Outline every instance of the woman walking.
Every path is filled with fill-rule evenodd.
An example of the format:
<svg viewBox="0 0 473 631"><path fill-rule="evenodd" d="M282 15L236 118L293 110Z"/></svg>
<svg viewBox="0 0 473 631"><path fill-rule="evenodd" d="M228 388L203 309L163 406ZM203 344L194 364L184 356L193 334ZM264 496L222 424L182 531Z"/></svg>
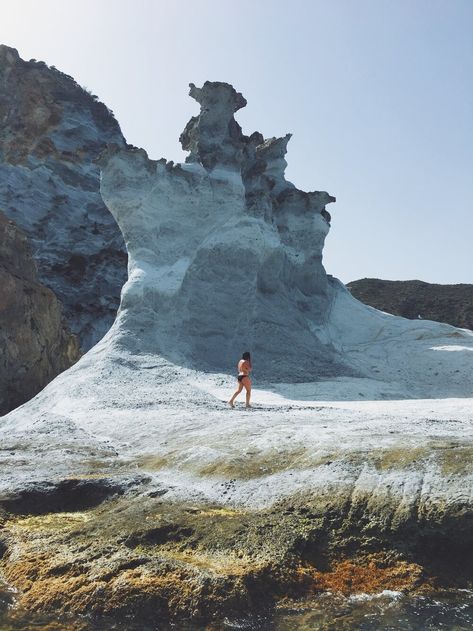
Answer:
<svg viewBox="0 0 473 631"><path fill-rule="evenodd" d="M249 376L250 371L252 370L251 357L249 352L244 352L241 359L239 360L237 368L238 372L237 380L239 382L237 391L233 395L228 403L233 409L235 400L244 387L246 390L246 408L251 408L250 402L251 392L251 380Z"/></svg>

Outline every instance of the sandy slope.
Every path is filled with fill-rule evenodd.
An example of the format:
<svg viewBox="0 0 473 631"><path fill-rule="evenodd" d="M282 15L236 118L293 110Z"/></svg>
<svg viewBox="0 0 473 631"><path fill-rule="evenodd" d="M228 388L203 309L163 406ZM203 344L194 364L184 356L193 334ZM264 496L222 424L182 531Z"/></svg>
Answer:
<svg viewBox="0 0 473 631"><path fill-rule="evenodd" d="M225 404L234 387L234 377L182 369L154 355L134 356L115 349L112 332L101 344L86 355L79 363L54 381L32 401L5 417L2 424L2 490L6 491L44 481L79 475L130 476L139 472L151 477L151 486L173 488L169 497L204 499L232 504L267 505L282 497L303 491L324 493L328 489L354 487L374 493L409 494L413 502L419 494L428 494L429 500L442 497L443 501L470 501L473 487L469 462L472 454L473 399L469 398L390 400L363 400L367 395L386 396L386 383L347 377L307 384L255 384L253 410L245 411L242 400L233 411ZM449 351L446 357L470 356L471 346L457 353ZM349 400L354 392L358 400Z"/></svg>

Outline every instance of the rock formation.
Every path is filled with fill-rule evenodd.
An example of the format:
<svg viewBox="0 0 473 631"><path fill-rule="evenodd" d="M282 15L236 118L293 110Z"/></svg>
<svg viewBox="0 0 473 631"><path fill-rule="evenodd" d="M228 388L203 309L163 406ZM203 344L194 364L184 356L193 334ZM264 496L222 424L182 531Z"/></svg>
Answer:
<svg viewBox="0 0 473 631"><path fill-rule="evenodd" d="M299 598L324 589L341 591L430 588L434 584L466 587L473 578L469 561L472 552L471 385L473 333L440 323L392 317L356 301L341 283L324 272L321 253L331 220L324 206L335 199L325 192L301 192L284 178L287 137L265 140L258 132L246 137L232 115L246 102L229 84L207 82L202 88L190 87L201 108L180 137L190 156L184 165L149 160L143 149L113 145L101 155L102 194L123 232L129 255L129 274L115 323L99 343L33 399L1 420L0 503L2 520L0 570L16 593L20 611L62 616L111 616L159 625L164 619L194 618L202 628L209 618L237 615L241 611L269 612L286 597ZM243 349L254 353L254 409L244 413L226 406L236 380L230 376Z"/></svg>
<svg viewBox="0 0 473 631"><path fill-rule="evenodd" d="M252 348L258 358L258 374L284 381L289 368L292 380L310 380L323 375L350 374L351 370L316 333L327 320L332 291L321 261L323 244L330 227L321 213L334 198L324 192L303 193L284 179L286 147L289 137L264 140L260 133L244 136L233 114L247 102L228 84L207 82L201 89L191 86L191 94L200 104L201 112L189 122L181 137L182 147L191 152L185 165L150 161L143 150L117 147L102 156L102 196L120 225L130 256L130 278L122 303L121 312L128 330L144 330L143 336L122 337L125 344L136 352L155 352L177 361L208 370L228 370L244 348ZM281 352L287 356L286 364L280 361Z"/></svg>
<svg viewBox="0 0 473 631"><path fill-rule="evenodd" d="M112 113L92 95L80 87L72 78L41 62L22 60L15 49L1 45L0 50L0 207L28 236L37 265L40 282L54 291L64 306L65 317L73 332L78 335L81 345L86 350L102 337L114 320L121 288L126 277L126 255L119 230L103 203L99 193L99 169L92 161L108 142L123 144L124 140Z"/></svg>
<svg viewBox="0 0 473 631"><path fill-rule="evenodd" d="M77 340L65 329L60 305L53 292L39 283L37 277L36 267L28 247L26 236L0 212L0 408L0 414L4 414L34 396L58 374L72 365L80 356Z"/></svg>
<svg viewBox="0 0 473 631"><path fill-rule="evenodd" d="M457 327L473 330L473 284L462 284L446 285L426 283L418 280L404 281L392 281L369 278L365 278L346 284L354 297L366 304L385 312L411 319L417 319L421 318L438 322L444 322Z"/></svg>
<svg viewBox="0 0 473 631"><path fill-rule="evenodd" d="M339 282L327 275L322 264L322 249L330 227L326 205L336 200L328 192L302 192L284 178L286 146L290 137L264 139L258 132L246 137L233 116L247 101L229 84L208 82L200 89L191 84L190 94L200 104L200 113L189 121L181 137L182 147L190 153L184 165L149 160L144 150L114 145L99 158L102 168L101 193L124 235L129 255L129 279L123 290L121 307L112 335L131 353L155 353L184 366L209 371L229 371L244 348L254 351L258 378L272 381L309 382L322 378L345 377L373 378L383 383L384 392L404 396L431 396L429 392L463 393L468 382L467 372L459 375L449 361L438 371L439 354L431 351L439 339L461 334L450 328L390 319L375 311L361 307ZM392 361L385 363L385 346L391 346ZM400 348L391 342L401 336L405 342Z"/></svg>

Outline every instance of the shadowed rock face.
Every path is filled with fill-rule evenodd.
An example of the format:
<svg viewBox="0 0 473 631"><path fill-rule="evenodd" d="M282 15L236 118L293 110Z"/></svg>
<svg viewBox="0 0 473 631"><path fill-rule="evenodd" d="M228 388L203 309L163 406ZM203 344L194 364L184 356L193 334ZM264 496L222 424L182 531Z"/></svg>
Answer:
<svg viewBox="0 0 473 631"><path fill-rule="evenodd" d="M58 374L73 364L80 356L77 340L65 329L60 305L53 292L38 282L35 265L28 247L26 236L0 212L0 414L3 414L23 403L33 396Z"/></svg>
<svg viewBox="0 0 473 631"><path fill-rule="evenodd" d="M246 145L243 137L241 128L232 115L237 111L246 106L247 102L233 87L228 84L220 82L206 82L202 88L197 88L194 84L190 84L190 94L202 107L199 115L191 118L180 138L183 149L191 153L185 161L189 163L199 162L206 168L213 169L216 165L240 168L244 158L243 152Z"/></svg>
<svg viewBox="0 0 473 631"><path fill-rule="evenodd" d="M378 279L366 278L348 283L347 286L354 297L368 305L389 313L412 319L422 318L439 322L445 322L454 326L473 330L473 284L459 284L451 285L431 284L417 280L405 281L391 281Z"/></svg>
<svg viewBox="0 0 473 631"><path fill-rule="evenodd" d="M330 225L321 213L335 198L324 192L302 192L284 178L286 145L290 137L265 139L258 132L246 137L232 115L247 101L229 84L206 82L201 89L191 84L190 94L200 105L200 114L191 119L181 136L182 147L191 152L185 165L150 161L142 149L115 147L100 159L103 172L101 193L123 231L130 257L130 278L122 302L121 321L128 332L144 331L144 335L123 335L124 343L138 352L159 352L174 360L204 369L227 370L246 347L256 352L259 359L258 376L270 375L273 380L309 380L321 375L351 374L329 344L321 344L315 329L326 321L332 292L322 262L322 249ZM282 351L288 359L283 367L278 360Z"/></svg>
<svg viewBox="0 0 473 631"><path fill-rule="evenodd" d="M105 106L79 86L72 78L41 62L23 61L15 49L0 45L0 206L8 217L14 220L29 237L40 281L53 290L62 302L68 323L85 350L99 340L112 324L119 301L120 290L126 278L126 255L122 238L113 218L105 207L99 193L99 169L92 161L108 142L123 144L124 140L112 113Z"/></svg>

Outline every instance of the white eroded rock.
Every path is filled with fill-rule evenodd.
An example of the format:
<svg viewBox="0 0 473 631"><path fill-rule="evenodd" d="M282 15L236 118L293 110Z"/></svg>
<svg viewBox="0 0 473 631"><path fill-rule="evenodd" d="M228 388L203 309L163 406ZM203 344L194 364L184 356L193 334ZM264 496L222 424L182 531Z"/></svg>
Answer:
<svg viewBox="0 0 473 631"><path fill-rule="evenodd" d="M286 145L290 137L265 139L258 132L246 137L232 115L247 102L228 84L207 82L201 89L191 85L190 94L201 104L200 114L192 118L180 138L184 148L191 152L185 165L149 160L144 150L115 147L102 156L102 196L122 229L129 254L129 281L124 287L120 311L115 328L115 339L131 352L157 353L174 362L205 371L228 371L245 348L254 352L256 376L270 382L304 382L337 377L369 378L383 384L385 396L465 396L469 391L470 353L463 351L455 358L437 350L447 339L462 350L472 344L471 333L440 324L394 318L366 306L353 299L340 282L326 275L322 262L322 252L331 221L325 206L336 199L325 192L302 192L284 179Z"/></svg>
<svg viewBox="0 0 473 631"><path fill-rule="evenodd" d="M302 193L284 178L286 144L290 138L264 140L258 132L247 138L233 117L234 111L245 104L243 97L227 84L207 82L200 90L191 85L191 94L201 103L201 113L190 121L181 137L184 148L190 149L189 161L183 165L149 160L145 151L127 147L113 149L101 157L102 174L101 189L103 197L123 232L129 253L129 280L123 291L120 313L115 329L121 343L132 352L158 353L173 361L198 369L224 371L232 366L244 348L251 349L257 358L258 375L266 379L298 381L354 373L332 346L320 338L314 327L325 325L333 294L321 261L324 241L329 229L324 207L335 199L324 192ZM129 336L129 332L142 330L142 334Z"/></svg>

